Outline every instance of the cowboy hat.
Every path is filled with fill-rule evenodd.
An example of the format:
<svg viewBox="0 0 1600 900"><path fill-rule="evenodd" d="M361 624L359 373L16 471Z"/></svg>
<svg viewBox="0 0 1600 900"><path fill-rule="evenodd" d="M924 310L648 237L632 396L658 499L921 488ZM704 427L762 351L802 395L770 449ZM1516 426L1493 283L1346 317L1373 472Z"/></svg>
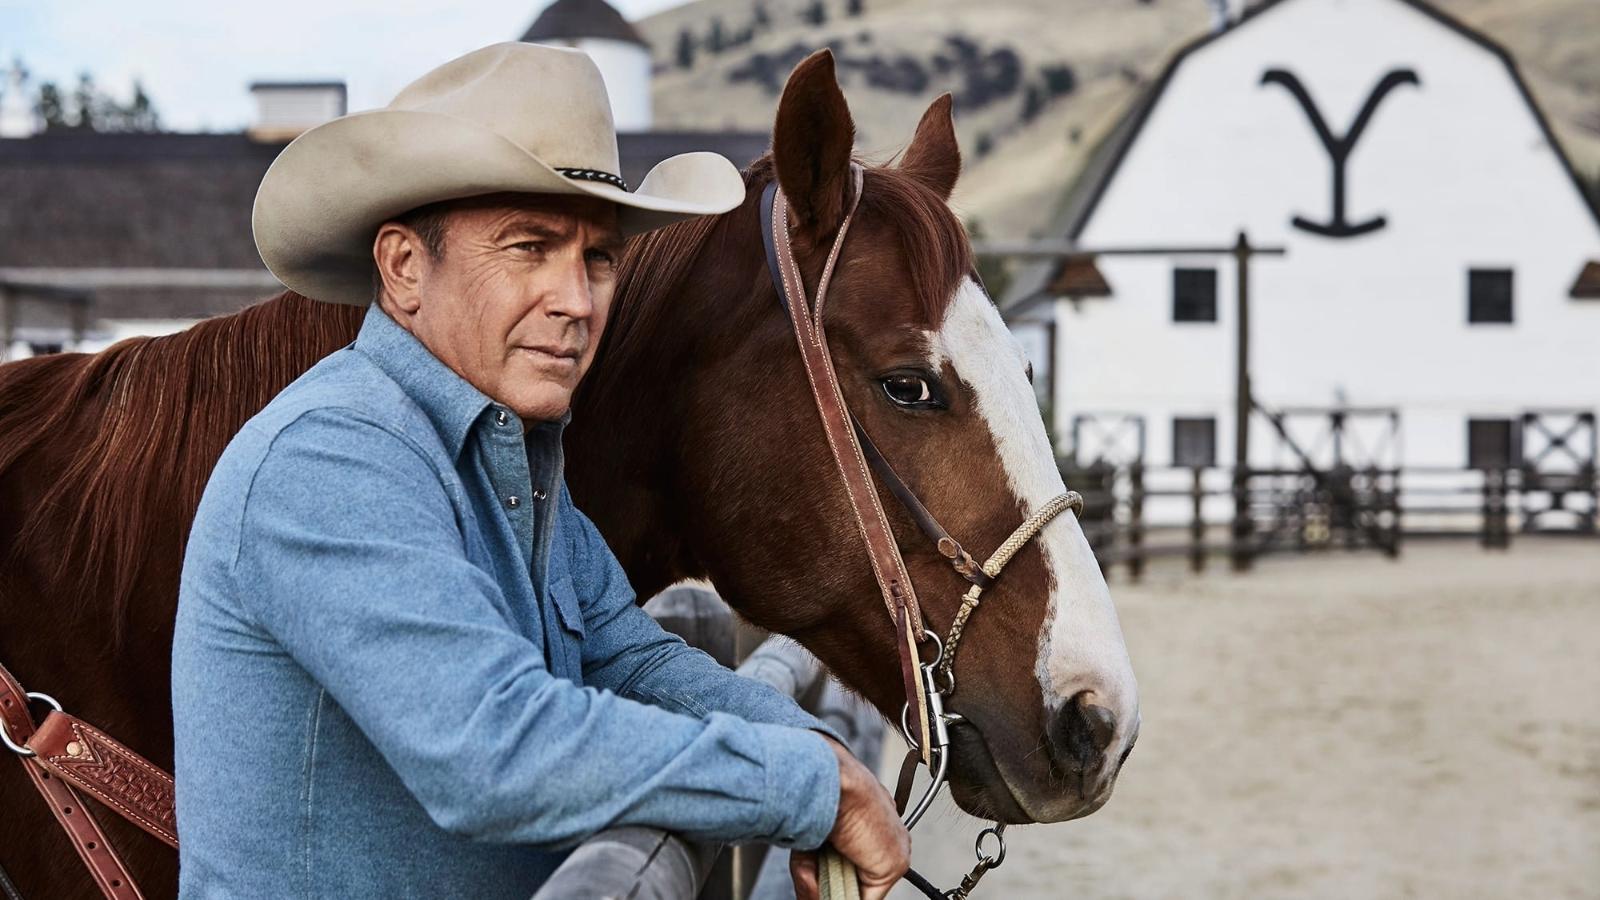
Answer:
<svg viewBox="0 0 1600 900"><path fill-rule="evenodd" d="M315 299L359 305L372 300L372 246L379 224L432 202L500 192L586 194L616 202L623 234L630 236L689 217L727 212L745 199L743 181L730 161L712 152L684 153L662 161L632 190L623 182L610 104L599 70L583 51L509 42L478 49L434 69L403 89L388 107L341 117L307 131L283 150L264 175L255 200L252 221L255 243L265 265L285 286Z"/></svg>

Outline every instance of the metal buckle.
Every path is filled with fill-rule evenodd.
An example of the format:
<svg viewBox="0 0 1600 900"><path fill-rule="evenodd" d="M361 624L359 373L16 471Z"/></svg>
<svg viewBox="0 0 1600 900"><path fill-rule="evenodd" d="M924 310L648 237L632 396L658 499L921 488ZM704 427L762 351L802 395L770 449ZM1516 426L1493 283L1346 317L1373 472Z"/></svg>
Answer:
<svg viewBox="0 0 1600 900"><path fill-rule="evenodd" d="M14 753L24 757L32 757L36 756L35 752L13 742L3 723L0 723L0 741ZM62 705L52 697L41 692L27 692L26 698L47 703L57 712L64 712Z"/></svg>
<svg viewBox="0 0 1600 900"><path fill-rule="evenodd" d="M936 653L932 661L921 665L927 710L929 714L930 735L934 746L929 748L931 781L918 801L910 806L902 821L909 831L930 808L934 799L947 782L949 759L949 725L965 720L960 714L945 712L943 704L944 692L938 687L935 671L943 657L943 643L929 631L927 638L935 643ZM900 730L910 746L918 746L908 722L910 701L902 707Z"/></svg>

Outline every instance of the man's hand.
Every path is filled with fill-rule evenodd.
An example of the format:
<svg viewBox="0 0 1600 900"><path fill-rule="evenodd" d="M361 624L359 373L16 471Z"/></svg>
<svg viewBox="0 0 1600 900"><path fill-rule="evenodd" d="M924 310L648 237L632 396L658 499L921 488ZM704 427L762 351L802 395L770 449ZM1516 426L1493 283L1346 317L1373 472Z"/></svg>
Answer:
<svg viewBox="0 0 1600 900"><path fill-rule="evenodd" d="M910 860L910 836L896 812L891 796L870 771L838 742L824 736L839 761L840 795L835 823L827 842L856 866L863 900L883 900L892 886L908 871ZM819 893L816 852L793 852L790 865L798 900L817 900Z"/></svg>

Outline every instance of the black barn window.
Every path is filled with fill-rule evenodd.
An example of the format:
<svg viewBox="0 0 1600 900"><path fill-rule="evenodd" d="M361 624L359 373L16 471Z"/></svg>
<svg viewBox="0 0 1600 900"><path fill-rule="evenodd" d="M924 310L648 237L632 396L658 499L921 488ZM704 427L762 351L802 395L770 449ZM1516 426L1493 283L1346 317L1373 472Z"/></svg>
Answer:
<svg viewBox="0 0 1600 900"><path fill-rule="evenodd" d="M1173 420L1173 465L1180 467L1210 467L1216 465L1216 420L1211 417L1178 417Z"/></svg>
<svg viewBox="0 0 1600 900"><path fill-rule="evenodd" d="M1469 323L1511 323L1513 319L1513 272L1508 269L1471 269L1469 273Z"/></svg>
<svg viewBox="0 0 1600 900"><path fill-rule="evenodd" d="M1176 268L1174 272L1174 290L1173 321L1178 322L1217 322L1217 274L1214 268Z"/></svg>
<svg viewBox="0 0 1600 900"><path fill-rule="evenodd" d="M1500 469L1521 465L1521 450L1514 419L1468 419L1468 467L1476 469Z"/></svg>

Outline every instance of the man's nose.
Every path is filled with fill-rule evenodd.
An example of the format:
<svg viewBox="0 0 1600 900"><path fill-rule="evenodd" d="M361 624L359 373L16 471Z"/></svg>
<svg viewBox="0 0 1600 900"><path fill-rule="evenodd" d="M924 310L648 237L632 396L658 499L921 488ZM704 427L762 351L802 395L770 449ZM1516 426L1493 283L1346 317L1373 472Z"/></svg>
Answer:
<svg viewBox="0 0 1600 900"><path fill-rule="evenodd" d="M575 319L588 320L594 313L593 286L583 255L579 253L576 260L566 262L546 304L546 312Z"/></svg>

